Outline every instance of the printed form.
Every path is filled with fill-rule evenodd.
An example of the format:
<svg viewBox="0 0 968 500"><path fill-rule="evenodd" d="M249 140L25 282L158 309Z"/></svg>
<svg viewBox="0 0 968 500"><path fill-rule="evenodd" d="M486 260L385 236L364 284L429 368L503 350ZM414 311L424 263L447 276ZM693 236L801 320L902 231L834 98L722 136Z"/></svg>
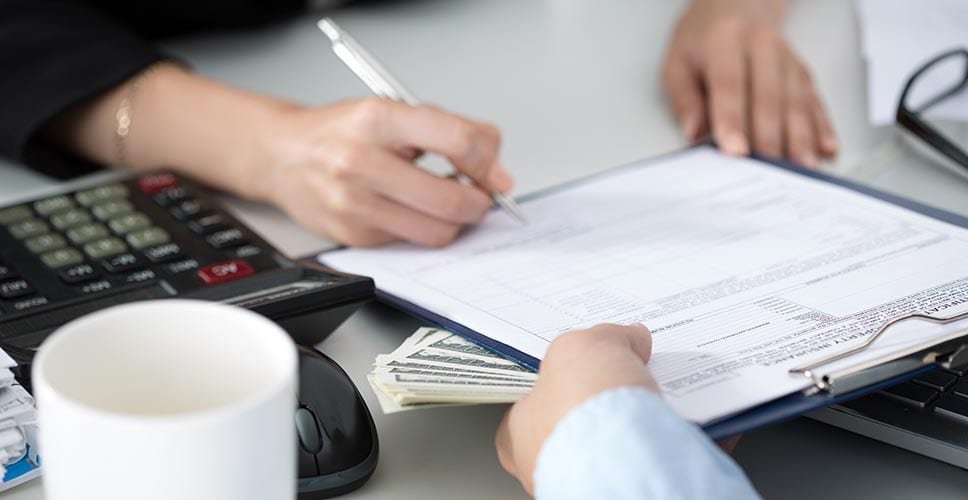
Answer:
<svg viewBox="0 0 968 500"><path fill-rule="evenodd" d="M446 249L429 249L403 244L376 249L349 249L320 255L321 261L337 269L374 277L378 288L540 359L552 339L566 331L605 322L624 324L642 322L653 331L654 345L650 366L669 404L684 417L702 425L810 386L806 377L788 374L790 367L854 346L888 320L904 313L923 312L942 317L968 309L968 230L841 187L751 160L722 156L710 148L699 148L645 165L624 167L547 193L521 204L530 224L524 227L496 211ZM967 327L964 323L940 326L914 322L892 330L863 353L831 365L829 370L866 360Z"/></svg>

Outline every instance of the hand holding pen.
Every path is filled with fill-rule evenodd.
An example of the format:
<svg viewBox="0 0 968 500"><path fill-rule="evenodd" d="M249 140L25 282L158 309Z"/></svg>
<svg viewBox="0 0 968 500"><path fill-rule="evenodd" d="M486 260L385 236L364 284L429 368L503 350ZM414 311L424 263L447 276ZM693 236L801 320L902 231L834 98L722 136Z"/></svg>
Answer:
<svg viewBox="0 0 968 500"><path fill-rule="evenodd" d="M496 129L435 108L415 107L385 99L368 98L319 107L293 107L262 124L269 138L259 137L247 160L263 164L263 171L252 180L267 197L255 196L280 206L300 223L343 244L351 246L375 246L397 241L406 241L425 246L440 247L454 240L463 227L479 222L492 208L492 200L485 191L477 187L435 175L415 166L413 162L419 152L426 151L441 155L461 170L503 191L511 189L512 179L496 162L500 138Z"/></svg>
<svg viewBox="0 0 968 500"><path fill-rule="evenodd" d="M257 190L268 194L255 196L277 204L302 224L349 246L373 246L400 240L437 248L453 241L464 226L479 222L495 203L510 209L512 216L522 221L512 202L503 195L511 189L513 179L497 160L501 136L495 127L427 106L423 106L344 32L325 19L319 25L333 40L334 50L379 97L314 108L295 107L281 110L281 118L270 120L264 129L271 139L257 141L249 160L269 165L254 183ZM414 162L425 152L444 156L469 183L441 177L419 168Z"/></svg>
<svg viewBox="0 0 968 500"><path fill-rule="evenodd" d="M335 53L377 96L404 103L413 107L419 107L421 104L412 93L391 74L361 45L350 35L329 18L323 18L317 24L320 30L330 39ZM490 179L486 171L480 171L481 166L461 165L445 154L458 171L459 175L466 175L474 184L486 190L494 202L513 218L522 223L527 222L516 203L505 195L501 185L495 184L495 179ZM413 160L421 155L422 151L416 150ZM496 129L490 128L496 135ZM474 155L473 150L467 153ZM476 146L470 145L472 150ZM496 163L496 158L491 159Z"/></svg>

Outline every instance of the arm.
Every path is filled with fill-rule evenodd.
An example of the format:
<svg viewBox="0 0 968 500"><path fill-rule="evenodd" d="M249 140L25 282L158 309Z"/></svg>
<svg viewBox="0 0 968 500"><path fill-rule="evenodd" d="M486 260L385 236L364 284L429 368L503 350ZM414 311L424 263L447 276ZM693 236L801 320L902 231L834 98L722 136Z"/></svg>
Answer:
<svg viewBox="0 0 968 500"><path fill-rule="evenodd" d="M620 499L661 498L759 498L739 468L697 428L674 414L658 397L658 388L646 365L651 352L651 336L643 326L624 327L601 325L592 329L565 334L554 341L542 362L539 378L532 393L512 407L499 428L496 439L499 458L503 466L538 498L611 498Z"/></svg>
<svg viewBox="0 0 968 500"><path fill-rule="evenodd" d="M64 170L64 162L55 161L61 150L41 131L55 116L87 99L119 84L162 57L159 53L140 39L92 9L79 3L47 0L0 0L0 66L4 75L0 80L0 107L3 117L0 121L0 155L18 159L49 173L68 175L79 173Z"/></svg>
<svg viewBox="0 0 968 500"><path fill-rule="evenodd" d="M496 128L429 107L417 107L375 98L320 107L306 107L229 87L171 65L160 65L63 116L54 125L54 136L77 154L105 163L122 164L137 171L166 167L241 196L278 205L304 225L349 245L375 245L401 239L431 246L449 244L463 225L478 221L492 205L483 189L434 176L412 165L417 151L430 151L446 157L457 168L482 185L505 191L510 188L510 176L497 163L499 136ZM124 97L130 102L131 126L121 148L116 133L116 116Z"/></svg>
<svg viewBox="0 0 968 500"><path fill-rule="evenodd" d="M691 0L670 40L662 72L662 81L672 109L687 140L695 141L709 132L726 153L741 155L754 151L771 157L786 157L807 167L816 167L820 159L833 156L838 148L836 137L807 69L784 40L780 31L786 5L785 0Z"/></svg>
<svg viewBox="0 0 968 500"><path fill-rule="evenodd" d="M0 131L0 151L33 163L38 154L62 149L94 162L140 170L169 168L235 194L276 204L304 225L349 245L372 245L400 239L432 246L444 245L455 238L463 225L477 221L491 208L486 188L508 191L512 179L498 163L499 134L494 127L429 107L416 108L375 98L320 107L308 107L226 86L192 73L173 63L155 63L161 59L150 46L93 12L52 1L0 0L0 58L6 61L0 67L27 68L11 81L0 80L0 95L16 112ZM473 187L432 175L412 165L418 150L441 154L478 184ZM121 108L131 121L123 138L117 133ZM28 89L28 98L20 100L21 90Z"/></svg>
<svg viewBox="0 0 968 500"><path fill-rule="evenodd" d="M739 500L759 498L738 466L697 428L681 419L656 394L641 388L625 387L607 391L591 398L566 415L545 442L538 457L534 473L535 497L539 499L595 498L626 499L693 499L726 498Z"/></svg>

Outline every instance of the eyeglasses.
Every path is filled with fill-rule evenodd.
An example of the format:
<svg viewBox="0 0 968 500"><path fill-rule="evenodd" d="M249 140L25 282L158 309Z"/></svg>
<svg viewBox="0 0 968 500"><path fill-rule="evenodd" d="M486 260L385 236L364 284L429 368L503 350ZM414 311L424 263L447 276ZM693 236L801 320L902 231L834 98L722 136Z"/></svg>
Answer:
<svg viewBox="0 0 968 500"><path fill-rule="evenodd" d="M946 116L945 107L955 105L968 105L968 54L968 49L956 49L944 53L931 60L913 74L904 87L898 107L896 118L898 124L958 166L961 173L968 174L968 153L951 139L951 135L958 136L963 134L946 132L932 116ZM963 111L959 120L965 120Z"/></svg>

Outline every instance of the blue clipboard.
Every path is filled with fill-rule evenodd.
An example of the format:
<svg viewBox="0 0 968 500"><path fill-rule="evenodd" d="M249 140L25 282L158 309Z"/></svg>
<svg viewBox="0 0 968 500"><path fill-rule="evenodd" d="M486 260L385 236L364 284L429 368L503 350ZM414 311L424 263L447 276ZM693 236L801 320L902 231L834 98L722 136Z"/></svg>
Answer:
<svg viewBox="0 0 968 500"><path fill-rule="evenodd" d="M916 369L849 392L834 395L823 392L809 395L799 392L773 400L732 416L710 422L703 426L704 431L715 441L763 426L791 419L827 406L857 398L937 369L936 365L925 365ZM790 172L851 189L855 191L957 226L968 228L968 217L932 207L895 195L822 173L797 166L791 163L754 154L750 158ZM378 288L376 294L378 300L408 314L467 338L533 370L537 370L540 360L415 304L384 292ZM616 167L579 179L520 197L519 202L534 199L625 169L645 168L657 162L667 160L690 151L691 148ZM316 262L317 255L306 258Z"/></svg>

